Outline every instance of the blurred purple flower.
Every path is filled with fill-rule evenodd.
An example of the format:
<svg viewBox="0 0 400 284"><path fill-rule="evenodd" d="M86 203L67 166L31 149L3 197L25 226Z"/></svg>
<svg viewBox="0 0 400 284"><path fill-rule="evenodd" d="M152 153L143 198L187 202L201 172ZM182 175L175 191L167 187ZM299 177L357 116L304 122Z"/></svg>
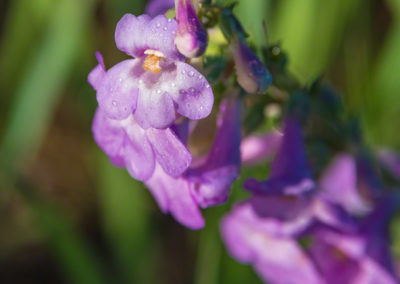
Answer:
<svg viewBox="0 0 400 284"><path fill-rule="evenodd" d="M97 99L100 107L106 116L113 119L125 119L133 114L136 121L142 128L146 129L152 127L161 129L170 126L176 118L176 113L194 120L202 119L210 114L213 103L213 92L206 79L195 68L181 61L183 58L176 48L174 41L177 28L177 22L162 15L151 19L147 14L136 17L127 13L119 22L116 29L115 36L117 47L122 51L137 58L123 61L106 71L101 56L97 52L98 64L89 75L89 81L97 92Z"/></svg>
<svg viewBox="0 0 400 284"><path fill-rule="evenodd" d="M147 4L145 9L145 13L152 17L154 17L161 14L165 14L168 10L174 7L174 0L149 0Z"/></svg>
<svg viewBox="0 0 400 284"><path fill-rule="evenodd" d="M281 141L282 135L277 132L272 132L260 135L255 135L247 137L243 140L240 146L242 163L247 166L257 165L274 155L279 147Z"/></svg>
<svg viewBox="0 0 400 284"><path fill-rule="evenodd" d="M396 178L400 178L400 155L394 151L387 149L380 149L378 152L378 157L383 166Z"/></svg>
<svg viewBox="0 0 400 284"><path fill-rule="evenodd" d="M176 34L175 42L178 49L182 54L189 58L198 57L202 55L205 51L207 46L208 38L206 30L203 28L201 23L197 16L195 7L192 0L175 0L176 18L178 25L177 36Z"/></svg>
<svg viewBox="0 0 400 284"><path fill-rule="evenodd" d="M132 115L123 120L116 120L108 118L104 113L102 109L98 108L95 115L92 128L95 140L101 149L107 154L114 165L121 167L125 167L132 176L139 180L144 181L151 177L154 171L156 161L167 174L173 176L178 176L185 171L191 162L191 154L170 128L164 129L160 129L150 128L146 130L142 129L137 123Z"/></svg>
<svg viewBox="0 0 400 284"><path fill-rule="evenodd" d="M361 224L358 231L354 233L347 233L335 230L322 226L314 229L313 236L313 241L310 247L309 251L317 266L323 275L327 283L371 284L375 283L384 284L392 284L399 283L395 271L390 250L390 246L389 233L388 229L390 220L398 206L398 197L389 197L382 201L375 209Z"/></svg>
<svg viewBox="0 0 400 284"><path fill-rule="evenodd" d="M237 100L225 99L221 104L219 118L217 123L218 129L214 143L210 151L201 164L189 169L188 171L178 178L173 178L165 173L156 166L156 170L153 176L145 182L146 185L153 194L164 213L170 212L177 221L190 228L195 229L201 229L204 225L204 220L198 207L204 208L225 202L230 192L230 185L235 181L239 174L240 166L240 155L239 151L240 139L240 115L241 103ZM176 131L186 136L187 131L180 129ZM185 141L185 136L180 138Z"/></svg>
<svg viewBox="0 0 400 284"><path fill-rule="evenodd" d="M286 284L286 283L313 284L318 284L323 283L317 270L307 255L298 243L293 235L304 227L300 218L295 218L295 222L282 222L275 218L271 218L261 217L255 210L254 204L250 202L243 202L235 206L231 213L224 217L221 224L221 231L224 242L228 250L233 257L242 263L251 264L263 280L269 283ZM272 205L271 212L287 217L287 208L290 212L293 204L296 208L303 205L293 203L293 200L277 199L277 203L270 202L264 206L268 209ZM258 199L258 201L263 201L263 199Z"/></svg>
<svg viewBox="0 0 400 284"><path fill-rule="evenodd" d="M243 39L236 36L232 41L233 54L237 76L238 83L246 92L251 93L264 93L268 89L272 82L272 77L267 69Z"/></svg>
<svg viewBox="0 0 400 284"><path fill-rule="evenodd" d="M356 158L348 154L339 154L329 167L325 171L319 183L320 194L322 198L331 202L341 205L348 213L356 215L365 215L371 208L371 206L366 199L362 197L357 185L358 177Z"/></svg>
<svg viewBox="0 0 400 284"><path fill-rule="evenodd" d="M303 139L299 122L295 117L289 116L285 118L284 129L284 135L280 147L274 160L271 166L270 176L267 181L260 182L253 179L245 180L244 187L253 193L266 195L275 194L296 195L305 192L309 192L315 188L315 184L311 176L311 171L308 166Z"/></svg>

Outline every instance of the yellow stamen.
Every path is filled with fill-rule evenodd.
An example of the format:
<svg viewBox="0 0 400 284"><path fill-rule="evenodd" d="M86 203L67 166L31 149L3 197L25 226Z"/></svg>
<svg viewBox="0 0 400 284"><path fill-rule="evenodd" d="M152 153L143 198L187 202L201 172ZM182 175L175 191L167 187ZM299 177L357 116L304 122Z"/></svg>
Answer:
<svg viewBox="0 0 400 284"><path fill-rule="evenodd" d="M142 66L146 71L150 71L155 74L159 73L162 69L159 64L162 57L152 54L149 54L144 61L143 65Z"/></svg>

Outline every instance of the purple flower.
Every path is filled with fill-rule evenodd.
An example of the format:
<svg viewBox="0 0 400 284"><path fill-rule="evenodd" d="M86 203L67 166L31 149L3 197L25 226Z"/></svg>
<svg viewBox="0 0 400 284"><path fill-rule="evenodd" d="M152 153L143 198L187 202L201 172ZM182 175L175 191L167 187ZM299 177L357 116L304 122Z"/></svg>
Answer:
<svg viewBox="0 0 400 284"><path fill-rule="evenodd" d="M271 132L265 134L246 137L242 142L240 147L241 153L241 158L244 165L249 166L260 164L275 154L280 144L282 136L279 132Z"/></svg>
<svg viewBox="0 0 400 284"><path fill-rule="evenodd" d="M351 214L360 215L364 215L369 211L371 206L366 199L362 197L359 191L357 181L358 181L357 164L355 158L348 154L340 154L335 159L331 165L325 171L319 183L320 194L322 198L330 202L341 205L345 210Z"/></svg>
<svg viewBox="0 0 400 284"><path fill-rule="evenodd" d="M308 166L303 139L299 123L295 117L288 116L285 120L284 133L280 147L274 160L271 166L270 176L267 181L261 182L251 179L245 181L244 187L254 193L259 194L276 194L295 195L310 191L314 189L314 183L311 177L311 172Z"/></svg>
<svg viewBox="0 0 400 284"><path fill-rule="evenodd" d="M170 128L164 129L154 129L156 128L143 129L139 126L132 115L123 120L117 120L111 119L105 115L102 109L98 108L95 115L92 128L95 140L101 149L107 154L114 165L121 167L125 167L132 176L139 180L144 181L151 177L155 168L156 161L167 174L173 176L178 176L184 172L191 162L191 154Z"/></svg>
<svg viewBox="0 0 400 284"><path fill-rule="evenodd" d="M330 229L326 227L320 227L315 229L313 233L313 241L309 250L314 261L326 280L327 284L334 283L367 284L379 283L386 284L399 283L393 266L392 257L390 253L390 245L388 228L390 219L398 205L398 197L390 197L381 202L375 209L361 224L358 231L354 233L347 233Z"/></svg>
<svg viewBox="0 0 400 284"><path fill-rule="evenodd" d="M146 14L150 15L152 17L156 16L160 14L164 14L170 9L174 7L174 0L150 0L147 4L145 10Z"/></svg>
<svg viewBox="0 0 400 284"><path fill-rule="evenodd" d="M246 92L251 93L264 93L268 89L272 82L272 77L266 67L262 63L243 39L236 36L232 41L233 54L237 76L238 83Z"/></svg>
<svg viewBox="0 0 400 284"><path fill-rule="evenodd" d="M391 150L387 149L380 149L378 152L378 157L382 165L396 178L400 178L400 156L395 152Z"/></svg>
<svg viewBox="0 0 400 284"><path fill-rule="evenodd" d="M156 166L156 170L151 178L145 182L146 185L153 194L164 213L170 212L177 221L190 228L195 229L201 229L204 225L204 220L201 215L199 207L203 208L224 202L228 197L231 185L238 176L240 167L240 155L239 151L240 139L240 111L241 105L239 101L235 100L224 100L221 104L220 113L217 125L218 129L214 143L206 158L202 159L202 163L190 169L180 177L174 178L166 174ZM180 129L176 129L176 132L182 133L186 136L187 131ZM185 136L180 138L185 141Z"/></svg>
<svg viewBox="0 0 400 284"><path fill-rule="evenodd" d="M195 7L194 6L192 0L175 0L176 17L178 24L177 37L176 35L175 42L177 47L180 52L187 57L192 58L201 56L205 51L207 46L208 38L206 30L204 30L200 21L197 16Z"/></svg>
<svg viewBox="0 0 400 284"><path fill-rule="evenodd" d="M122 51L137 58L123 61L106 71L101 56L97 54L99 63L89 75L89 81L97 92L97 99L99 106L107 117L114 119L125 119L133 114L136 121L142 128L146 129L150 127L161 129L172 125L178 114L196 120L204 118L210 113L213 103L213 93L206 79L195 68L181 61L183 58L176 48L174 41L177 28L177 22L162 15L152 19L146 15L136 17L127 13L119 22L116 29L115 36L117 47Z"/></svg>
<svg viewBox="0 0 400 284"><path fill-rule="evenodd" d="M255 212L252 202L244 202L235 206L231 213L224 217L221 224L221 231L224 242L228 250L233 257L242 263L251 264L263 280L269 283L297 283L318 284L323 283L317 269L304 251L292 235L297 229L291 229L290 223L280 222L274 218L261 217ZM266 204L266 208L270 205L274 207L275 211L285 216L285 210L289 207L271 203ZM301 222L296 221L293 228L298 228ZM289 199L287 205L291 205ZM279 203L285 201L283 198Z"/></svg>

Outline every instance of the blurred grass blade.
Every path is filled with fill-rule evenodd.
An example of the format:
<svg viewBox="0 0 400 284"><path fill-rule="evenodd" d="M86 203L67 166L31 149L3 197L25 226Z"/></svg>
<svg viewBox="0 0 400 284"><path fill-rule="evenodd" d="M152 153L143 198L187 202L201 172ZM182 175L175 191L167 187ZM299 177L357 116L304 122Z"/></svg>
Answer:
<svg viewBox="0 0 400 284"><path fill-rule="evenodd" d="M21 75L10 114L5 133L0 146L0 153L1 161L7 168L23 161L34 154L47 127L62 88L68 78L70 68L75 59L80 40L82 40L91 8L94 1L63 0L55 9L46 34L35 54L30 60L25 71Z"/></svg>
<svg viewBox="0 0 400 284"><path fill-rule="evenodd" d="M400 146L399 136L396 131L393 131L393 126L400 123L399 115L400 111L400 104L396 103L399 99L400 82L399 78L400 56L400 3L396 0L389 1L394 20L387 36L375 69L372 78L374 78L372 90L373 100L370 105L370 113L368 122L373 131L373 137L374 143L380 145L385 144L398 147Z"/></svg>
<svg viewBox="0 0 400 284"><path fill-rule="evenodd" d="M338 47L347 26L363 1L357 0L348 1L348 0L327 1L309 0L304 1L290 0L279 1L278 12L274 14L274 20L272 24L271 37L272 41L282 41L283 49L290 55L290 68L293 73L304 81L302 82L308 82L313 79L326 69Z"/></svg>
<svg viewBox="0 0 400 284"><path fill-rule="evenodd" d="M125 170L119 169L113 166L108 159L105 154L98 152L98 162L99 175L100 199L101 212L106 236L115 254L118 272L124 283L156 283L154 274L150 272L154 266L153 257L156 252L152 248L156 247L156 239L150 231L149 224L150 223L148 201L149 194L140 182L134 180Z"/></svg>
<svg viewBox="0 0 400 284"><path fill-rule="evenodd" d="M22 69L27 59L31 56L32 52L36 47L36 39L42 37L43 28L49 21L52 15L52 11L60 1L48 0L16 0L10 2L9 12L7 13L4 26L4 31L0 45L0 86L2 86L2 92L8 95L8 91L15 85L15 78L18 78L18 70ZM9 96L3 96L0 99L9 99Z"/></svg>
<svg viewBox="0 0 400 284"><path fill-rule="evenodd" d="M46 201L42 200L38 194L38 190L26 181L25 179L19 180L19 188L26 198L31 210L37 224L43 231L54 254L69 283L80 283L85 284L96 283L109 283L105 268L93 251L88 245L80 236L73 226L70 220L66 218L64 214L53 207Z"/></svg>

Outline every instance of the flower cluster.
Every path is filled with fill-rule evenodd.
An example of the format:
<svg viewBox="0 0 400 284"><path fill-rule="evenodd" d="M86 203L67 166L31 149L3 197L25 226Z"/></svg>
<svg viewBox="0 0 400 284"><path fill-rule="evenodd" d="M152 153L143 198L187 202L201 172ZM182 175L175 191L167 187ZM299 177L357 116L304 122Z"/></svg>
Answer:
<svg viewBox="0 0 400 284"><path fill-rule="evenodd" d="M232 11L233 6L222 6L206 1L179 0L171 1L151 0L147 6L145 15L137 16L128 13L116 24L115 39L117 48L132 57L106 70L101 53L96 53L98 64L89 74L88 80L95 90L98 106L93 123L94 139L115 166L125 168L133 178L142 181L154 197L162 211L170 214L183 225L194 230L206 226L201 209L227 202L233 184L240 174L242 166L251 167L271 161L268 179L262 181L249 177L242 185L252 196L248 199L237 203L221 222L222 238L230 254L240 262L252 265L261 278L269 283L342 283L346 284L377 283L399 283L390 252L388 225L399 204L399 197L382 185L381 170L386 169L394 179L399 178L399 159L388 150L381 150L375 161L360 137L358 128L344 118L343 109L337 95L319 81L308 87L301 86L285 69L285 58L277 44L260 48L263 56L259 57L248 42L246 33ZM311 159L309 154L317 149L316 144L325 146L329 153ZM265 120L273 106L278 109L273 119ZM175 18L167 18L164 14L175 6ZM219 52L207 50L209 42L219 46ZM265 133L266 126L272 123L275 130ZM222 33L226 40L213 39ZM282 131L276 130L282 124Z"/></svg>

